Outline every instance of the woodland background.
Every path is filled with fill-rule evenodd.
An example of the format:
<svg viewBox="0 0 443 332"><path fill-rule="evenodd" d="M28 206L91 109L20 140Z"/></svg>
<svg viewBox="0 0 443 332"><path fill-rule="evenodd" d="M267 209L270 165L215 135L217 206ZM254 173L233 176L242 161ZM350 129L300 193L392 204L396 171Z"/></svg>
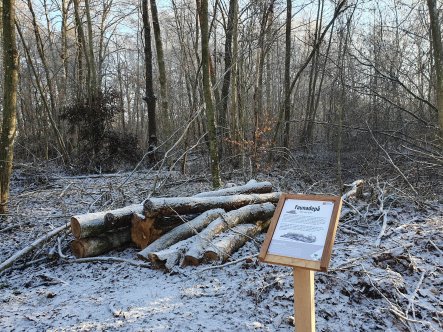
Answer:
<svg viewBox="0 0 443 332"><path fill-rule="evenodd" d="M34 0L2 1L16 11L15 29L3 31L4 35L13 33L17 43L18 85L16 121L15 160L17 165L51 160L73 172L102 173L133 167L167 167L185 172L196 172L187 168L189 155L207 158L207 169L211 169L213 186L220 186L219 169L235 169L247 178L300 158L327 158L341 189L347 167L357 164L364 173L377 174L382 164L387 164L411 190L423 183L432 188L441 173L442 158L440 133L442 129L443 53L441 49L442 1L384 0L331 1L327 0L298 1L264 0L238 1L196 1ZM5 79L0 88L6 92L12 88ZM11 143L3 129L3 146ZM2 113L4 122L10 119L6 109Z"/></svg>

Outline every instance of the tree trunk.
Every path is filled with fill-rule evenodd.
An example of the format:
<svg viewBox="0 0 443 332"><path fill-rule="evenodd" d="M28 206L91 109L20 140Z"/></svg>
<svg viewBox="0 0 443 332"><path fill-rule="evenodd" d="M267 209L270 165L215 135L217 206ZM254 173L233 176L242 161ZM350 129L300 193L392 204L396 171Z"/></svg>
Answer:
<svg viewBox="0 0 443 332"><path fill-rule="evenodd" d="M220 171L217 139L216 132L215 115L212 96L209 66L209 43L208 20L208 0L202 0L200 4L200 13L201 43L202 69L203 85L208 131L209 147L211 170L213 188L217 188L221 186Z"/></svg>
<svg viewBox="0 0 443 332"><path fill-rule="evenodd" d="M227 126L227 113L229 101L229 93L231 80L232 60L232 42L235 17L236 12L237 0L230 0L229 5L228 16L228 20L226 29L225 48L224 61L225 59L225 67L223 77L223 82L221 94L221 102L219 105L219 125L221 129L221 135L223 140L226 136Z"/></svg>
<svg viewBox="0 0 443 332"><path fill-rule="evenodd" d="M84 215L78 215L71 217L71 230L73 235L78 239L87 237L96 236L108 231L117 229L118 228L127 227L131 225L132 213L142 213L143 209L143 204L135 204L126 207L114 210L83 214Z"/></svg>
<svg viewBox="0 0 443 332"><path fill-rule="evenodd" d="M165 65L163 47L160 28L156 0L150 0L151 7L152 21L155 42L156 48L157 58L159 73L160 93L161 101L163 116L168 118L168 91L166 73L166 69Z"/></svg>
<svg viewBox="0 0 443 332"><path fill-rule="evenodd" d="M436 72L436 85L435 90L437 102L438 113L438 117L439 135L443 142L443 49L441 32L440 27L441 22L439 17L439 13L436 0L427 0L428 7L429 11L431 30L433 51L435 72Z"/></svg>
<svg viewBox="0 0 443 332"><path fill-rule="evenodd" d="M183 266L194 265L199 265L202 260L205 251L211 244L212 239L218 234L241 223L248 223L260 220L266 220L272 217L275 207L272 203L265 203L263 204L257 204L249 205L233 211L228 212L212 222L212 223L196 236L196 238L192 245L186 253L182 264Z"/></svg>
<svg viewBox="0 0 443 332"><path fill-rule="evenodd" d="M272 184L269 182L258 182L255 180L250 180L247 184L240 186L230 187L232 188L226 188L214 191L207 192L203 192L195 195L192 197L213 197L233 195L246 194L250 194L254 193L255 194L270 193L272 190Z"/></svg>
<svg viewBox="0 0 443 332"><path fill-rule="evenodd" d="M0 213L6 213L9 196L10 180L12 169L14 142L16 134L17 115L16 117L17 105L18 64L18 54L16 42L15 17L15 0L3 0L3 11L2 15L3 25L3 57L4 65L3 100L3 117L0 144Z"/></svg>
<svg viewBox="0 0 443 332"><path fill-rule="evenodd" d="M234 210L249 204L258 204L268 202L277 203L281 195L280 191L272 193L264 194L238 195L220 197L187 197L165 198L157 198L149 199L144 202L144 215L148 218L154 218L158 216L166 216L178 214L180 215L200 213L215 208L222 208L227 211Z"/></svg>
<svg viewBox="0 0 443 332"><path fill-rule="evenodd" d="M290 126L290 106L291 102L290 98L291 94L290 85L290 74L291 52L291 32L292 10L292 0L287 0L286 24L285 37L285 61L284 84L284 129L283 146L288 149L289 148Z"/></svg>
<svg viewBox="0 0 443 332"><path fill-rule="evenodd" d="M230 258L232 254L244 245L248 241L259 233L269 228L270 220L264 222L259 222L256 224L244 224L235 226L229 231L216 238L207 248L204 253L203 258L204 261L212 261L225 262Z"/></svg>
<svg viewBox="0 0 443 332"><path fill-rule="evenodd" d="M121 247L131 242L130 230L129 228L125 228L115 232L110 232L104 233L97 237L92 237L81 239L73 240L71 243L71 250L77 258L91 257L100 255L109 251L113 249Z"/></svg>
<svg viewBox="0 0 443 332"><path fill-rule="evenodd" d="M156 117L156 97L154 93L153 84L152 52L151 45L151 31L148 10L148 0L143 0L142 3L143 30L144 32L144 45L145 67L145 75L146 91L146 95L144 99L147 103L148 115L148 141L149 149L152 153L149 158L152 163L155 159L154 150L157 143L157 135L156 128L157 130Z"/></svg>
<svg viewBox="0 0 443 332"><path fill-rule="evenodd" d="M222 209L214 209L205 212L201 214L201 215L186 223L177 227L166 234L162 236L137 254L139 258L145 259L149 259L149 254L159 251L163 250L178 242L186 239L198 233L210 223L221 215L226 212Z"/></svg>

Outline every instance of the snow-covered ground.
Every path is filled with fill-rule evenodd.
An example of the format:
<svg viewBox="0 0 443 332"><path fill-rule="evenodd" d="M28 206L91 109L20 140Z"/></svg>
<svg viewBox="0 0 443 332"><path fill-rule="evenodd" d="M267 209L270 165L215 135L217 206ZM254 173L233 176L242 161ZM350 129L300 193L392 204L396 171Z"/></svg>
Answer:
<svg viewBox="0 0 443 332"><path fill-rule="evenodd" d="M189 267L166 271L136 266L122 262L102 262L78 263L52 255L52 259L46 254L57 246L57 239L53 239L0 275L0 331L292 331L293 301L292 268L259 263L256 258L245 259L230 265ZM344 208L345 216L340 222L329 273L316 273L316 315L318 331L443 331L443 204L436 199L418 201L390 187L385 205L388 216L387 228L378 248L375 243L382 227L382 218L374 195ZM50 230L68 221L70 215L96 210L115 208L139 202L151 192L154 183L159 187L157 195L186 196L210 189L208 180L182 176L177 173L161 173L157 181L154 173L138 173L127 179L128 174L111 177L66 177L47 173L27 175L19 169L15 174L12 187L10 216L0 224L0 262ZM315 192L334 193L333 187L305 184L295 177L262 175L257 179L271 181L279 190L311 193ZM257 254L264 237L260 234L255 243L251 240L232 257L231 262ZM122 251L109 252L106 256L119 257L136 261L137 248L127 248ZM64 254L69 255L70 234L60 238ZM237 179L231 179L238 184L244 183Z"/></svg>

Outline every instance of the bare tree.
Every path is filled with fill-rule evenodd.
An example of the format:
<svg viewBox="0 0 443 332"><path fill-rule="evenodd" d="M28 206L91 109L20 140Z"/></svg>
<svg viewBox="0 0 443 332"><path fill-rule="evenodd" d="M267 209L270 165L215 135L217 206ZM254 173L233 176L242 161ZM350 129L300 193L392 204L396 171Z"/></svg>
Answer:
<svg viewBox="0 0 443 332"><path fill-rule="evenodd" d="M3 97L3 118L1 135L0 140L0 213L6 213L9 196L10 179L12 170L14 142L16 136L17 110L17 96L18 74L18 53L16 43L15 20L15 0L2 0L3 6L2 18L3 24L2 28L3 32L3 48L4 70Z"/></svg>

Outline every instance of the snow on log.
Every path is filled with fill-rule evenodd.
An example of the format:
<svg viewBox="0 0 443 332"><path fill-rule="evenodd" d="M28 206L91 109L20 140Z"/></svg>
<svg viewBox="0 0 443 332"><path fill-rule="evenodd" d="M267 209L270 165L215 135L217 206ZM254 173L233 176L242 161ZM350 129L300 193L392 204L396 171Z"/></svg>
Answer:
<svg viewBox="0 0 443 332"><path fill-rule="evenodd" d="M91 257L100 255L109 251L113 249L121 247L130 243L131 241L131 236L129 227L113 232L107 232L95 237L84 238L80 239L76 239L71 242L71 250L77 258Z"/></svg>
<svg viewBox="0 0 443 332"><path fill-rule="evenodd" d="M361 198L363 195L363 191L364 181L362 180L357 180L353 182L354 183L344 185L345 188L350 188L347 192L342 195L342 200L346 200L352 197Z"/></svg>
<svg viewBox="0 0 443 332"><path fill-rule="evenodd" d="M144 213L146 217L151 218L161 215L164 216L178 214L194 214L199 213L216 208L221 208L227 211L238 209L246 205L253 204L258 204L268 202L277 203L281 195L280 191L272 193L262 194L239 195L212 197L187 197L165 198L155 198L149 199L144 202Z"/></svg>
<svg viewBox="0 0 443 332"><path fill-rule="evenodd" d="M214 191L207 192L203 192L195 195L192 197L210 197L225 196L232 195L247 194L256 193L254 194L268 193L272 192L272 184L269 182L258 182L255 180L251 180L244 185L227 188L222 189Z"/></svg>
<svg viewBox="0 0 443 332"><path fill-rule="evenodd" d="M96 236L104 233L108 231L131 226L131 218L133 213L143 213L143 204L135 204L126 207L114 210L78 215L71 217L71 230L74 237L78 239L83 238Z"/></svg>
<svg viewBox="0 0 443 332"><path fill-rule="evenodd" d="M144 216L140 214L135 213L132 217L131 224L131 239L138 247L142 249L156 240L162 235L181 225L187 221L185 218L175 216L171 216L154 218L149 218Z"/></svg>
<svg viewBox="0 0 443 332"><path fill-rule="evenodd" d="M262 204L255 204L246 206L226 213L219 218L215 220L199 233L190 247L185 254L183 259L182 266L195 265L199 265L203 258L205 250L210 244L213 238L227 229L236 226L237 224L254 222L258 220L266 220L272 217L272 216L276 207L270 202Z"/></svg>
<svg viewBox="0 0 443 332"><path fill-rule="evenodd" d="M150 253L163 250L180 241L188 238L198 233L204 228L211 222L221 215L226 212L222 209L214 209L205 212L190 221L183 224L175 228L169 232L165 234L156 240L144 249L138 253L138 257L145 259L147 259Z"/></svg>
<svg viewBox="0 0 443 332"><path fill-rule="evenodd" d="M240 248L249 240L269 227L270 220L263 222L259 222L256 224L245 224L237 225L227 232L222 234L211 243L207 247L204 253L203 258L204 261L213 261L224 262L228 260L234 252Z"/></svg>

